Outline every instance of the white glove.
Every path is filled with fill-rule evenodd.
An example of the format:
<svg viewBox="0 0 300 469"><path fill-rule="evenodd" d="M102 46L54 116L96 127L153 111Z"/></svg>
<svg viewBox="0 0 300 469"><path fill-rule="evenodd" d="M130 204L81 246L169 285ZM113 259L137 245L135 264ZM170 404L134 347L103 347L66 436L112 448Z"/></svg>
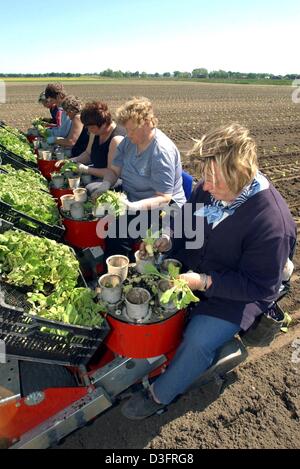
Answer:
<svg viewBox="0 0 300 469"><path fill-rule="evenodd" d="M190 289L193 290L205 291L210 287L211 283L211 279L209 276L204 273L199 274L192 271L188 272L180 275L179 278L186 281Z"/></svg>
<svg viewBox="0 0 300 469"><path fill-rule="evenodd" d="M142 201L131 202L127 199L125 199L124 202L128 211L132 211L135 212L141 210L143 205Z"/></svg>
<svg viewBox="0 0 300 469"><path fill-rule="evenodd" d="M68 162L70 160L60 160L55 163L55 168L61 168L64 164Z"/></svg>
<svg viewBox="0 0 300 469"><path fill-rule="evenodd" d="M89 170L89 166L87 166L81 163L79 163L78 166L78 172L81 174L88 174Z"/></svg>
<svg viewBox="0 0 300 469"><path fill-rule="evenodd" d="M170 237L163 235L155 241L154 246L158 252L163 253L167 252L171 249L172 245L172 243L170 239ZM140 256L141 258L149 256L148 255L146 251L145 244L145 243L143 242L142 241L139 247Z"/></svg>

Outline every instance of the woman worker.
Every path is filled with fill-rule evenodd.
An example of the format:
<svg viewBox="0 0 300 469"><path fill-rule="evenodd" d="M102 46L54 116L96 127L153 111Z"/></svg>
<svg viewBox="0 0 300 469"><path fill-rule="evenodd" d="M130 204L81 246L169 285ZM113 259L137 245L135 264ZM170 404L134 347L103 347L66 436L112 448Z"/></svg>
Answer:
<svg viewBox="0 0 300 469"><path fill-rule="evenodd" d="M126 134L125 130L114 122L106 104L102 102L93 102L85 105L81 113L81 123L87 128L90 135L88 145L85 151L80 154L71 160L79 164L78 169L80 173L89 174L97 178L103 178L108 174L108 170L111 166L117 147ZM94 182L87 187L92 193L94 189Z"/></svg>
<svg viewBox="0 0 300 469"><path fill-rule="evenodd" d="M50 106L54 106L61 107L62 103L66 97L66 94L63 85L60 83L53 83L55 84L50 84L46 86L45 92L45 96ZM63 111L61 117L61 125L57 127L48 130L49 137L47 141L50 145L56 137L60 137L65 138L67 137L70 131L71 127L71 121L67 115L65 111Z"/></svg>
<svg viewBox="0 0 300 469"><path fill-rule="evenodd" d="M48 123L52 126L58 126L58 128L61 124L61 121L63 109L58 107L56 104L53 104L49 103L45 95L45 92L42 92L39 97L38 102L39 103L43 105L46 109L48 109L51 115L51 118L42 118L43 121Z"/></svg>
<svg viewBox="0 0 300 469"><path fill-rule="evenodd" d="M197 218L201 219L203 226L203 244L195 249L187 248L185 234L176 239L176 224L171 239L166 236L155 242L161 253L172 249L171 256L180 259L188 273L181 274L192 290L201 291L201 301L195 305L192 316L186 328L183 340L169 367L152 385L149 391L141 391L126 402L122 414L131 419L142 419L148 417L172 402L177 396L185 392L190 386L213 362L217 349L241 330L246 331L252 324L277 298L287 260L293 253L296 241L296 227L286 203L276 189L258 170L256 146L247 129L237 124L233 124L208 133L196 143L190 154L196 156L202 164L202 179L182 211L192 208L191 224L195 228ZM204 204L200 208L195 204Z"/></svg>

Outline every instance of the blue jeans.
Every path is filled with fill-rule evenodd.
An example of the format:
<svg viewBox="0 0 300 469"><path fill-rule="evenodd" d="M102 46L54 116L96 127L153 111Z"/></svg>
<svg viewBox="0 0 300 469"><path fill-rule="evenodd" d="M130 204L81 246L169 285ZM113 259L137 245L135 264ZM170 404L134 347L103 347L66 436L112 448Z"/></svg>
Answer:
<svg viewBox="0 0 300 469"><path fill-rule="evenodd" d="M214 359L217 349L233 337L241 328L237 325L215 317L203 315L198 315L191 318L185 331L183 340L165 373L160 376L155 382L153 388L155 395L160 402L164 404L168 404L172 402L174 398L180 394L184 393L201 374L210 367Z"/></svg>

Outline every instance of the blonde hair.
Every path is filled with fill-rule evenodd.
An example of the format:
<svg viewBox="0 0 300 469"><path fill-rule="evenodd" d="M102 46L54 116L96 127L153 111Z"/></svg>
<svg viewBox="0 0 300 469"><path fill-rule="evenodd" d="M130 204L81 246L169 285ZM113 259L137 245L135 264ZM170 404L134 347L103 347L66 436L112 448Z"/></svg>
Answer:
<svg viewBox="0 0 300 469"><path fill-rule="evenodd" d="M118 123L122 125L126 124L129 120L133 120L140 128L145 122L150 122L155 128L158 123L158 119L155 117L153 109L152 104L148 98L142 97L134 97L127 102L116 111L116 115Z"/></svg>
<svg viewBox="0 0 300 469"><path fill-rule="evenodd" d="M196 140L193 148L188 152L188 156L192 156L200 160L202 176L207 172L214 174L212 163L215 162L220 169L228 187L234 194L238 194L247 185L253 180L258 170L257 153L256 144L249 134L249 130L237 123L221 127L215 130L209 132L200 139L202 140Z"/></svg>

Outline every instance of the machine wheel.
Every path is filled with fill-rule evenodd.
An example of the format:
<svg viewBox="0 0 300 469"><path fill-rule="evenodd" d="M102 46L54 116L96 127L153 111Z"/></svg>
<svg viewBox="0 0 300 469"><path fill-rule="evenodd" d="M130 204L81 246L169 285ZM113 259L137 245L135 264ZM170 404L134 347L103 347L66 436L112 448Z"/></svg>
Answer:
<svg viewBox="0 0 300 469"><path fill-rule="evenodd" d="M238 381L238 376L236 372L234 371L230 371L232 372L228 372L225 376L221 377L223 378L223 382L220 391L220 395L222 395L226 388L230 387L233 384L237 381Z"/></svg>
<svg viewBox="0 0 300 469"><path fill-rule="evenodd" d="M58 365L49 365L49 364L20 361L19 366L22 398L34 392L42 391L48 388L52 388L77 387L78 385L75 377L66 367Z"/></svg>

